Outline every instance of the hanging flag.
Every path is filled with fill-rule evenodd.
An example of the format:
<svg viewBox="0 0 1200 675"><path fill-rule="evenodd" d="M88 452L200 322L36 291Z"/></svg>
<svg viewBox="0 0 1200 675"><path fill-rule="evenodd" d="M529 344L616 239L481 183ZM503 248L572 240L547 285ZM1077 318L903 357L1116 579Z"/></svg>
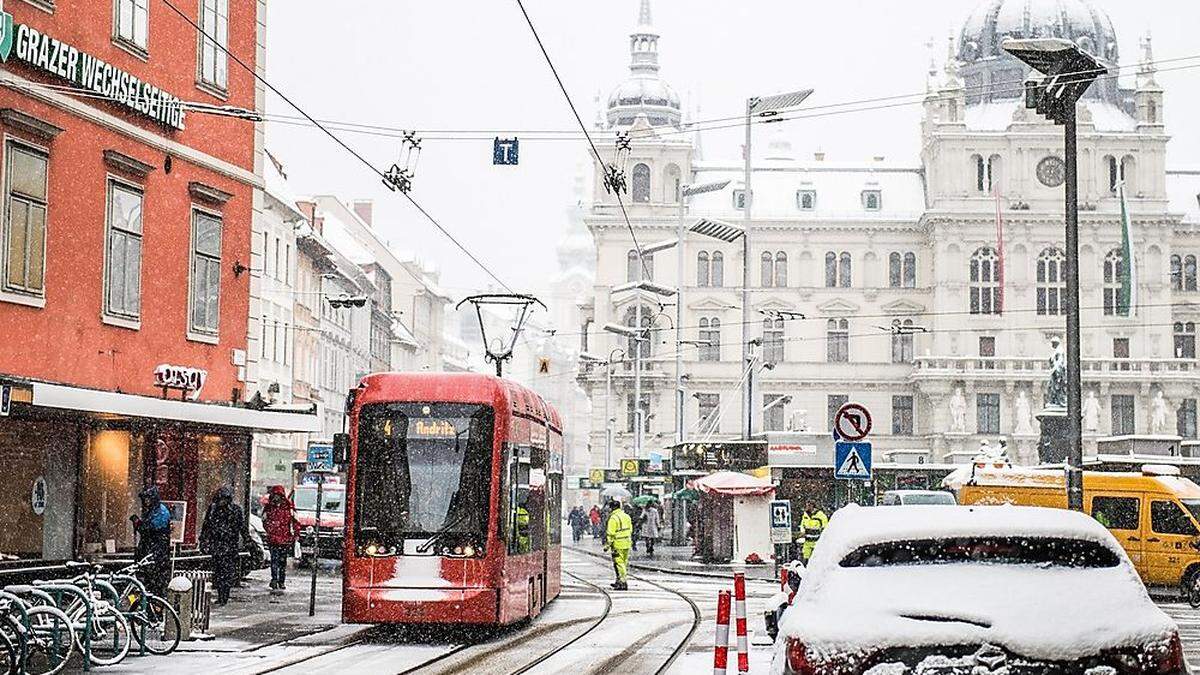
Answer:
<svg viewBox="0 0 1200 675"><path fill-rule="evenodd" d="M1002 314L1004 308L1005 286L1005 260L1004 227L1000 193L998 183L993 190L995 199L997 252L998 256L996 272L997 291L995 314Z"/></svg>
<svg viewBox="0 0 1200 675"><path fill-rule="evenodd" d="M1123 182L1119 185L1121 212L1122 242L1122 270L1120 291L1117 304L1117 315L1129 317L1136 315L1137 285L1137 267L1132 243L1131 230L1131 220L1129 215Z"/></svg>

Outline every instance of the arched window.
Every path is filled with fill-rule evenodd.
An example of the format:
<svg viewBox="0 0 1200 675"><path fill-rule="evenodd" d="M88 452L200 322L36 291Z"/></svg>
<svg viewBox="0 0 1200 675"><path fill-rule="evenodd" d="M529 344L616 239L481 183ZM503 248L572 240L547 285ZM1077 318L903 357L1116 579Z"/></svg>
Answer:
<svg viewBox="0 0 1200 675"><path fill-rule="evenodd" d="M849 328L847 319L829 319L827 323L827 361L833 363L849 362L848 353Z"/></svg>
<svg viewBox="0 0 1200 675"><path fill-rule="evenodd" d="M723 253L719 251L713 251L711 258L711 262L710 285L714 287L723 287Z"/></svg>
<svg viewBox="0 0 1200 675"><path fill-rule="evenodd" d="M774 278L774 255L770 252L762 252L760 260L761 260L760 281L762 287L772 287Z"/></svg>
<svg viewBox="0 0 1200 675"><path fill-rule="evenodd" d="M915 288L916 284L916 258L915 253L909 252L904 254L903 271L903 286L906 288Z"/></svg>
<svg viewBox="0 0 1200 675"><path fill-rule="evenodd" d="M1173 291L1183 291L1183 272L1182 257L1176 254L1170 256L1170 283Z"/></svg>
<svg viewBox="0 0 1200 675"><path fill-rule="evenodd" d="M975 251L970 260L969 266L970 314L1000 314L999 297L998 270L999 259L995 250L989 247L983 247Z"/></svg>
<svg viewBox="0 0 1200 675"><path fill-rule="evenodd" d="M1123 253L1118 249L1112 249L1106 254L1103 264L1103 314L1107 316L1117 315L1123 308L1121 300L1121 289L1124 272Z"/></svg>
<svg viewBox="0 0 1200 675"><path fill-rule="evenodd" d="M783 288L787 286L787 253L780 251L775 254L774 285L776 287Z"/></svg>
<svg viewBox="0 0 1200 675"><path fill-rule="evenodd" d="M899 288L902 284L902 257L900 253L896 252L892 252L889 256L889 287L894 288Z"/></svg>
<svg viewBox="0 0 1200 675"><path fill-rule="evenodd" d="M1002 176L1002 158L998 155L991 155L988 160L988 175L987 188L989 193L996 193L999 189Z"/></svg>
<svg viewBox="0 0 1200 675"><path fill-rule="evenodd" d="M851 255L847 252L842 252L839 257L838 274L839 286L845 288L851 287Z"/></svg>
<svg viewBox="0 0 1200 675"><path fill-rule="evenodd" d="M699 324L699 341L707 344L701 344L698 348L700 361L706 361L715 362L720 360L720 346L721 341L720 330L720 319L714 318L701 318Z"/></svg>
<svg viewBox="0 0 1200 675"><path fill-rule="evenodd" d="M833 252L827 252L825 258L825 286L829 288L837 287L837 255Z"/></svg>
<svg viewBox="0 0 1200 675"><path fill-rule="evenodd" d="M1126 195L1137 195L1136 159L1131 155L1127 155L1121 159L1121 179L1124 183Z"/></svg>
<svg viewBox="0 0 1200 675"><path fill-rule="evenodd" d="M711 281L710 270L710 257L707 252L702 251L697 254L697 270L696 275L697 279L696 283L698 287L705 287L709 286Z"/></svg>
<svg viewBox="0 0 1200 675"><path fill-rule="evenodd" d="M1195 255L1188 255L1184 258L1183 273L1183 280L1184 278L1183 290L1188 291L1197 291L1197 259Z"/></svg>
<svg viewBox="0 0 1200 675"><path fill-rule="evenodd" d="M669 164L664 173L664 185L667 192L667 199L676 203L680 202L682 184L680 170L678 166L674 164Z"/></svg>
<svg viewBox="0 0 1200 675"><path fill-rule="evenodd" d="M1152 100L1148 102L1147 111L1147 117L1150 124L1158 124L1158 107L1155 101Z"/></svg>
<svg viewBox="0 0 1200 675"><path fill-rule="evenodd" d="M643 163L635 165L632 172L631 189L632 200L636 203L649 203L651 200L651 175L649 166Z"/></svg>
<svg viewBox="0 0 1200 675"><path fill-rule="evenodd" d="M892 363L912 363L914 356L914 337L912 331L913 323L911 319L902 320L897 319L892 322Z"/></svg>
<svg viewBox="0 0 1200 675"><path fill-rule="evenodd" d="M1065 254L1057 248L1047 248L1042 251L1037 260L1036 275L1037 279L1036 304L1037 315L1060 315L1066 311L1065 266Z"/></svg>
<svg viewBox="0 0 1200 675"><path fill-rule="evenodd" d="M975 190L983 194L987 189L987 171L985 162L983 157L978 154L971 155L971 165L974 170L975 180Z"/></svg>
<svg viewBox="0 0 1200 675"><path fill-rule="evenodd" d="M764 362L774 364L784 362L784 323L782 318L765 318L763 322L762 353Z"/></svg>
<svg viewBox="0 0 1200 675"><path fill-rule="evenodd" d="M631 282L638 281L641 277L641 272L638 253L636 249L632 249L627 252L627 281Z"/></svg>
<svg viewBox="0 0 1200 675"><path fill-rule="evenodd" d="M1109 155L1104 158L1108 176L1108 190L1114 194L1117 190L1118 184L1121 179L1120 167L1118 161L1114 156Z"/></svg>
<svg viewBox="0 0 1200 675"><path fill-rule="evenodd" d="M1174 337L1175 357L1181 359L1196 359L1196 334L1194 322L1176 322L1174 325Z"/></svg>
<svg viewBox="0 0 1200 675"><path fill-rule="evenodd" d="M627 340L627 354L632 355L638 354L640 349L641 358L647 358L652 355L655 333L649 330L653 325L655 312L644 305L641 309L641 339L634 335L629 336ZM637 327L637 307L629 307L626 312L624 325L628 328L633 329Z"/></svg>

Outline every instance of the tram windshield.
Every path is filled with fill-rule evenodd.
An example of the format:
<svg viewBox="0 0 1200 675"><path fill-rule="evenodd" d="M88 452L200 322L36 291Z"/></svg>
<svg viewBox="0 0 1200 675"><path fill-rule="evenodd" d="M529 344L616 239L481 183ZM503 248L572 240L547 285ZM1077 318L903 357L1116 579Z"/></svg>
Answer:
<svg viewBox="0 0 1200 675"><path fill-rule="evenodd" d="M494 418L492 409L485 405L440 403L389 403L364 406L359 418L355 497L356 540L361 544L369 541L384 548L401 547L406 539L464 535L487 536Z"/></svg>

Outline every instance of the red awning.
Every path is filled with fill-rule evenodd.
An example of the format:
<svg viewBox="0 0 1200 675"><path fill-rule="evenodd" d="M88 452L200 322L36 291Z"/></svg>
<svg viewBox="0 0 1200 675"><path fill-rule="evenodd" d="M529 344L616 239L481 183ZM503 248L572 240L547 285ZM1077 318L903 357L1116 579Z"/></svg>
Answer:
<svg viewBox="0 0 1200 675"><path fill-rule="evenodd" d="M693 487L705 493L730 496L765 495L771 494L776 489L770 482L747 474L728 471L719 471L694 481Z"/></svg>

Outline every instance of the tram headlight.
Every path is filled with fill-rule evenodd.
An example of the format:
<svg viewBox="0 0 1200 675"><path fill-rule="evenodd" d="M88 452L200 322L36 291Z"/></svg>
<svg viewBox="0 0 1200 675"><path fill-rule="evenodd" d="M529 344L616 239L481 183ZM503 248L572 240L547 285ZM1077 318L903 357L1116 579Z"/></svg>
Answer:
<svg viewBox="0 0 1200 675"><path fill-rule="evenodd" d="M468 557L473 557L475 554L475 549L472 545L468 545L463 548L463 554Z"/></svg>
<svg viewBox="0 0 1200 675"><path fill-rule="evenodd" d="M368 556L375 556L378 552L378 547L374 544L372 544L367 546L365 551Z"/></svg>

